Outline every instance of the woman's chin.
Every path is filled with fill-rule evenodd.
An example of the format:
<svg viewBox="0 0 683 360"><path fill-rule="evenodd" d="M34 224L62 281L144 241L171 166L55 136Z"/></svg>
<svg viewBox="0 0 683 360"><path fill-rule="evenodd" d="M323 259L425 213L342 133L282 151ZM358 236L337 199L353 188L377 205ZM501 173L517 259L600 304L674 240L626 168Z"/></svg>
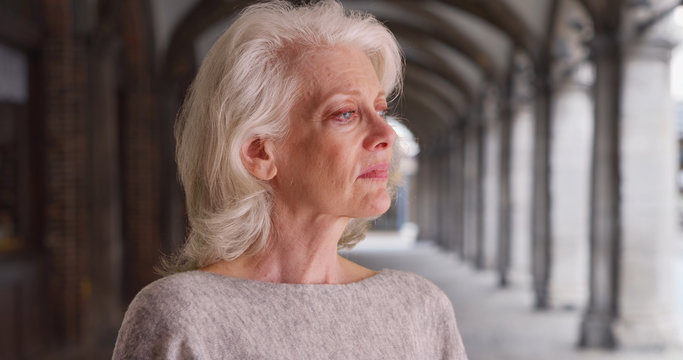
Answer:
<svg viewBox="0 0 683 360"><path fill-rule="evenodd" d="M368 203L363 205L366 205L362 212L366 214L357 217L368 218L378 217L383 214L390 208L391 204L391 198L385 191L381 194L377 194L379 195L374 199Z"/></svg>

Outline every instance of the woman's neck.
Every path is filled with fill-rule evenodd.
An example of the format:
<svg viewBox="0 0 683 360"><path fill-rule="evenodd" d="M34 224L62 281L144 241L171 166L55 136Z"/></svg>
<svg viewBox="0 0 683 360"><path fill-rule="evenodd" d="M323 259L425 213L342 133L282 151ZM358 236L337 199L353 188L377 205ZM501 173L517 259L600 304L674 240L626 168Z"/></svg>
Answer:
<svg viewBox="0 0 683 360"><path fill-rule="evenodd" d="M323 216L307 216L279 209L275 213L273 227L267 246L255 255L241 257L231 262L221 261L202 270L230 276L255 280L279 283L323 284L342 284L358 281L375 274L375 272L340 257L337 253L337 243L348 223L349 218L334 218Z"/></svg>

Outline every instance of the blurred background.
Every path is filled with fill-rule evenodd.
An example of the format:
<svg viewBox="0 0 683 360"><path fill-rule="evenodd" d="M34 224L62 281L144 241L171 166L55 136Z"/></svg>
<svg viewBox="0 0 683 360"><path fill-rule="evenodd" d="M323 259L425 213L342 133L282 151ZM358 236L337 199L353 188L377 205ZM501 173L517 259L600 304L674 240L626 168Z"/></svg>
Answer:
<svg viewBox="0 0 683 360"><path fill-rule="evenodd" d="M471 360L508 359L683 359L683 239L681 235L683 174L683 12L680 0L399 0L345 1L345 7L372 12L393 31L406 52L405 90L401 99L391 105L405 152L400 170L405 180L390 211L376 222L367 240L344 255L376 269L390 267L414 271L437 283L451 298ZM142 287L158 278L153 269L161 254L171 253L182 244L185 232L183 195L176 179L172 125L185 92L207 50L249 0L0 0L0 359L109 359L126 305Z"/></svg>

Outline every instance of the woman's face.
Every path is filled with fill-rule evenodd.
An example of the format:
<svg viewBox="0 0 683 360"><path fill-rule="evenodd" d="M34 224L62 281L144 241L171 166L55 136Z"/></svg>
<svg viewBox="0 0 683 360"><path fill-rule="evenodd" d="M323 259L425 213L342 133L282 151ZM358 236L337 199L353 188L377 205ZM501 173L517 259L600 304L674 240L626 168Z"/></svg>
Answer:
<svg viewBox="0 0 683 360"><path fill-rule="evenodd" d="M389 208L391 200L386 189L391 153L396 134L386 121L387 106L386 98L370 60L363 52L347 47L337 47L312 52L297 64L296 69L303 78L305 86L303 93L290 114L290 129L288 135L276 145L275 162L278 171L272 182L277 202L297 214L312 216L355 217L368 217L380 215Z"/></svg>

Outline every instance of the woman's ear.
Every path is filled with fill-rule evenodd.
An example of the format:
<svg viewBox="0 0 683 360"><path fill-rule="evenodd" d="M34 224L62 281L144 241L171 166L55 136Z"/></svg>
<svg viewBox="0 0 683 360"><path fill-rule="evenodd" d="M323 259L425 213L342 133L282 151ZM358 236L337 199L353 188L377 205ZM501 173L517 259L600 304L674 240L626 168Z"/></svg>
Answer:
<svg viewBox="0 0 683 360"><path fill-rule="evenodd" d="M272 139L254 137L247 140L241 147L241 160L248 171L257 178L263 180L271 180L277 173L274 156L274 145Z"/></svg>

